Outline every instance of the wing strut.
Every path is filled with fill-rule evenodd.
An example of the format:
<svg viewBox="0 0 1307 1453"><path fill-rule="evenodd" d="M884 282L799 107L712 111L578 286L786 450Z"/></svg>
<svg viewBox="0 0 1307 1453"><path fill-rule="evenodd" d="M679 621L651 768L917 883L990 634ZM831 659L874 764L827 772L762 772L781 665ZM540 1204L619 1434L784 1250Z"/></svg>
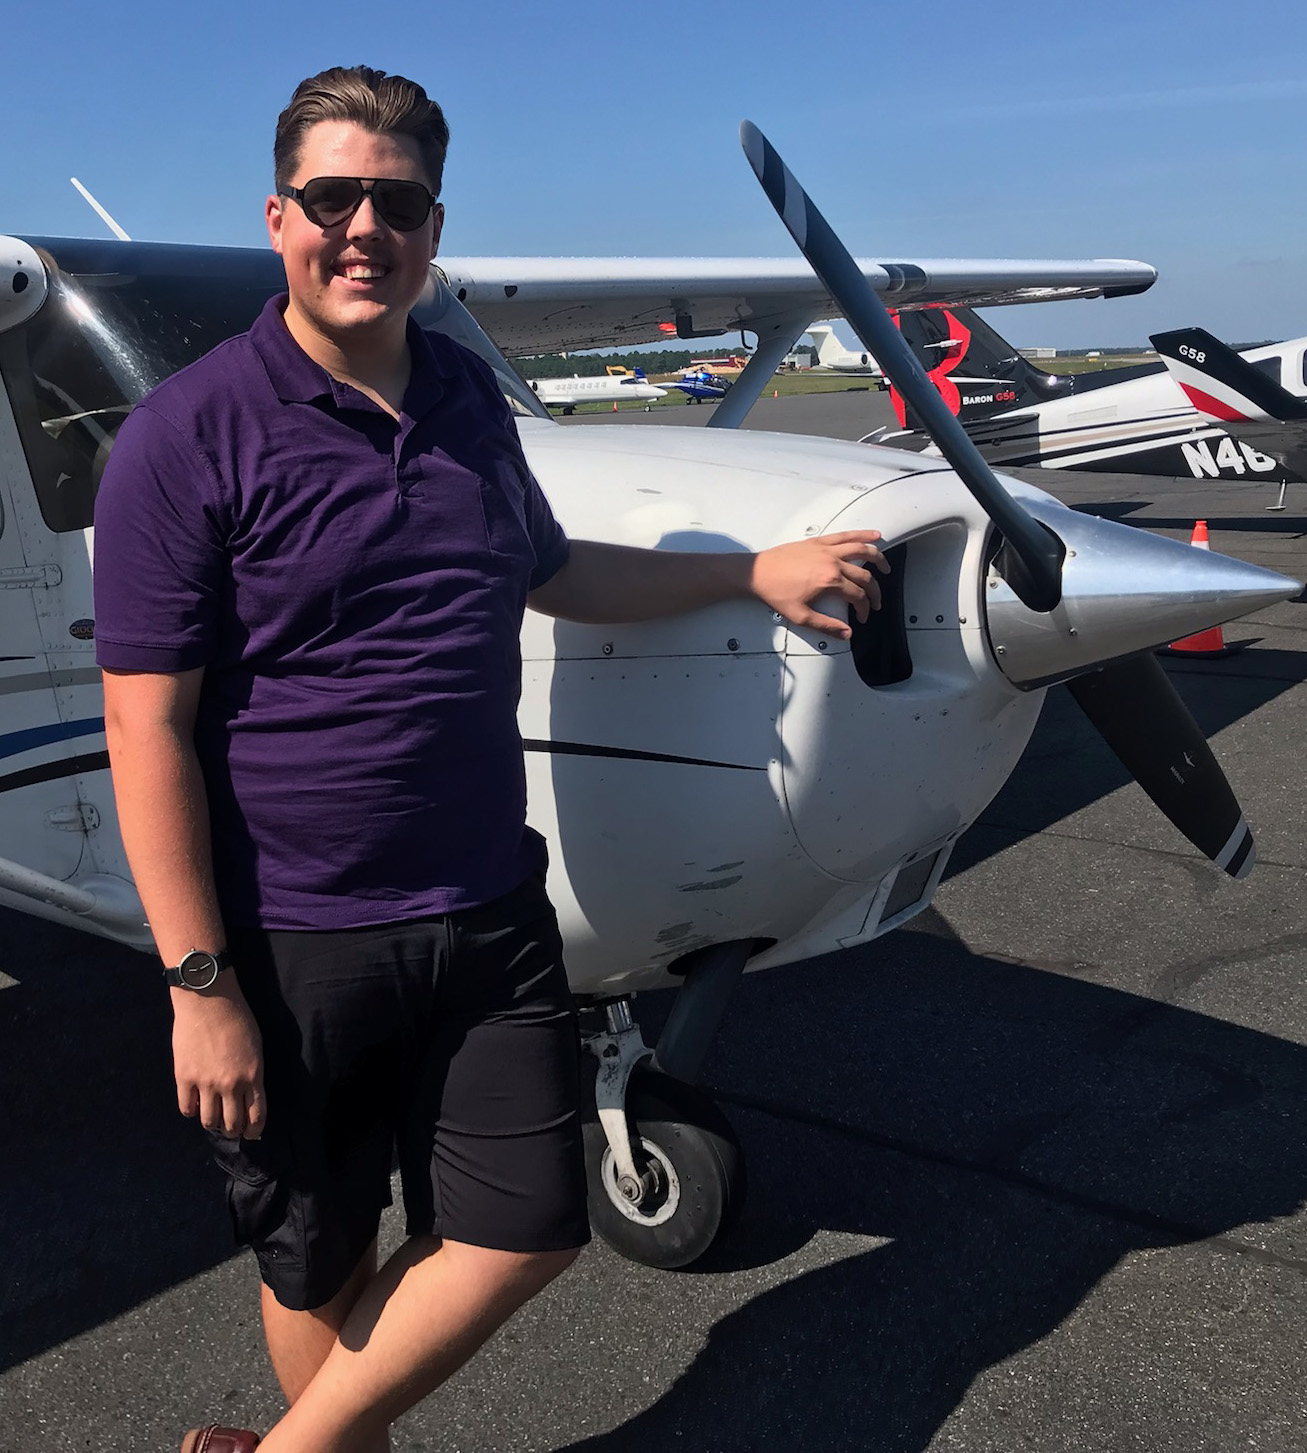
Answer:
<svg viewBox="0 0 1307 1453"><path fill-rule="evenodd" d="M780 315L758 330L756 350L727 394L715 407L706 427L738 428L785 357L814 320L814 315L809 309Z"/></svg>

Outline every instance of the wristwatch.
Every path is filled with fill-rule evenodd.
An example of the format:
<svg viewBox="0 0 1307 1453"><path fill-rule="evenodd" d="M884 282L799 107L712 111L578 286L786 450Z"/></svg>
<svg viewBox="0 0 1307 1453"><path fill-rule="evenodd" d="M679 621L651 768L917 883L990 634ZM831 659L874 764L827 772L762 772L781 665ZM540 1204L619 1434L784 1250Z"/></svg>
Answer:
<svg viewBox="0 0 1307 1453"><path fill-rule="evenodd" d="M199 950L187 953L177 967L164 967L163 976L166 984L173 987L181 987L193 990L203 990L212 986L221 972L231 967L231 961L226 949L215 953Z"/></svg>

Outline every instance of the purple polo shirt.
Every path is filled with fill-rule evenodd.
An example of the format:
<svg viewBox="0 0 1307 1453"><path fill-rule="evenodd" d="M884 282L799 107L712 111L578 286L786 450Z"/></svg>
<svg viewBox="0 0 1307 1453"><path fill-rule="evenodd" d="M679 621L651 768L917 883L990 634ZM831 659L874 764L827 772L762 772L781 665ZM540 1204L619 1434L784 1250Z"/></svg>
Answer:
<svg viewBox="0 0 1307 1453"><path fill-rule="evenodd" d="M516 715L521 673L519 633L527 594L567 561L568 542L524 460L509 409L487 365L459 345L408 322L413 371L398 421L310 360L283 325L284 297L271 300L253 326L161 384L134 409L121 427L96 501L95 578L97 661L110 669L168 673L206 668L195 739L207 787L219 899L227 924L328 930L401 920L485 903L514 887L544 862L544 842L525 825L525 775Z"/></svg>

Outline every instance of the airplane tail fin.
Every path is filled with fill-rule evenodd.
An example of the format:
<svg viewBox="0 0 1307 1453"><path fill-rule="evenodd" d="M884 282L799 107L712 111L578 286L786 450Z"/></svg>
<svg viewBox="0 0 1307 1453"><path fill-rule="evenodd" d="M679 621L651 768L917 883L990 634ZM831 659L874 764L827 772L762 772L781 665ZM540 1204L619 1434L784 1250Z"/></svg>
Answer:
<svg viewBox="0 0 1307 1453"><path fill-rule="evenodd" d="M830 366L834 358L839 356L845 351L835 337L833 328L827 325L814 325L807 330L808 335L816 346L816 365Z"/></svg>
<svg viewBox="0 0 1307 1453"><path fill-rule="evenodd" d="M1202 328L1193 327L1156 334L1150 340L1171 374L1195 409L1213 419L1225 422L1266 419L1295 424L1307 420L1307 403L1284 388L1279 381L1279 359L1275 358L1274 373L1267 373Z"/></svg>
<svg viewBox="0 0 1307 1453"><path fill-rule="evenodd" d="M1067 395L1074 390L1074 379L1048 373L1028 361L973 310L959 307L897 311L895 320L904 338L950 408L963 425ZM896 389L891 388L891 401L902 427L919 430L922 426Z"/></svg>
<svg viewBox="0 0 1307 1453"><path fill-rule="evenodd" d="M1209 419L1219 421L1254 469L1269 471L1277 461L1288 474L1281 477L1280 501L1270 509L1283 509L1286 478L1307 479L1307 402L1285 389L1279 381L1280 358L1262 360L1273 371L1267 372L1201 328L1189 328L1152 335L1151 340L1169 372L1194 408ZM1239 458L1230 444L1232 462Z"/></svg>
<svg viewBox="0 0 1307 1453"><path fill-rule="evenodd" d="M635 367L634 374L635 378L640 381L646 381L646 374L642 367Z"/></svg>

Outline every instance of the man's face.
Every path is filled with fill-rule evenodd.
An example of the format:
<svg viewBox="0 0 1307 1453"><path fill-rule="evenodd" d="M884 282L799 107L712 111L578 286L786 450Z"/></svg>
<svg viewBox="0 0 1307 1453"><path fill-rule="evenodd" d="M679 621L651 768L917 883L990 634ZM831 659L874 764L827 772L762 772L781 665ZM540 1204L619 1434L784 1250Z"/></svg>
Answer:
<svg viewBox="0 0 1307 1453"><path fill-rule="evenodd" d="M307 220L298 201L275 195L267 200L266 215L272 246L283 258L290 297L287 322L295 335L304 327L343 349L393 331L402 337L405 321L427 281L429 260L436 254L444 208L436 203L431 216L415 232L394 231L377 216L368 195L351 218L325 229ZM413 180L432 187L415 142L407 136L373 133L349 121L322 121L307 130L291 185L299 188L312 178L324 176Z"/></svg>

